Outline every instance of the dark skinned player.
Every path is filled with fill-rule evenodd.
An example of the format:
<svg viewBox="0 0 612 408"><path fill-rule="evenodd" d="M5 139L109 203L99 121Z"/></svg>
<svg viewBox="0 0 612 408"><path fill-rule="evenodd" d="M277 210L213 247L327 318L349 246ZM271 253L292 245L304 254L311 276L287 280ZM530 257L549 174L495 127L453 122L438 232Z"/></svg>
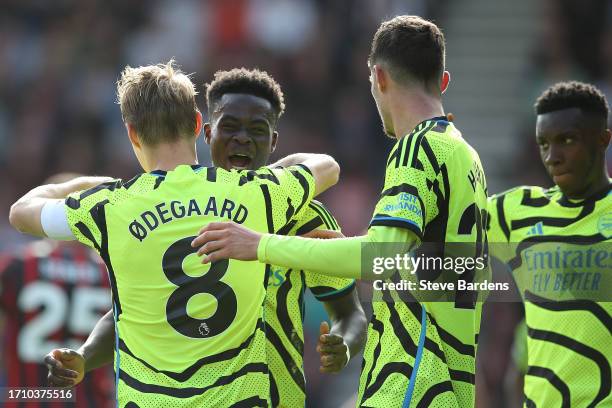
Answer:
<svg viewBox="0 0 612 408"><path fill-rule="evenodd" d="M611 133L607 126L608 104L602 93L592 85L576 82L562 82L552 86L541 95L535 105L537 115L536 138L543 164L555 185L551 188L521 186L492 197L488 208L491 215L489 242L493 248L501 243L509 244L501 257L510 267L525 304L526 335L518 336L517 346L525 346L526 364L516 363L524 375L524 400L527 407L542 406L582 407L607 406L612 403L610 370L612 311L609 295L601 295L609 272L605 270L607 261L603 256L612 236L612 200L610 196L611 183L606 170L605 153L610 141Z"/></svg>

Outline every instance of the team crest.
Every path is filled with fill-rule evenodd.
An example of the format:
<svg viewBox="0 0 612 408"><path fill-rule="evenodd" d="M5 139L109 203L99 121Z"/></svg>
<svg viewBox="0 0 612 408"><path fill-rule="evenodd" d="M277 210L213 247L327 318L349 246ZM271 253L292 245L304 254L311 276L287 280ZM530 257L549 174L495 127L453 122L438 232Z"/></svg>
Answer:
<svg viewBox="0 0 612 408"><path fill-rule="evenodd" d="M598 231L607 239L611 237L612 237L612 213L606 213L598 219L598 225L597 223Z"/></svg>

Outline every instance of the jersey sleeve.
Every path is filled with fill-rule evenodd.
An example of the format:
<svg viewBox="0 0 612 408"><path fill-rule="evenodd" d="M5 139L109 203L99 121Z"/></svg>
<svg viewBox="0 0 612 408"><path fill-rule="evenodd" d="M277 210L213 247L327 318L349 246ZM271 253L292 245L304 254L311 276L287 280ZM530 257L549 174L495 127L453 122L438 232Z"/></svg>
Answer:
<svg viewBox="0 0 612 408"><path fill-rule="evenodd" d="M346 279L328 276L306 271L305 276L305 283L318 301L329 301L340 298L352 292L355 287L355 279ZM301 235L316 230L323 230L340 231L340 227L335 219L323 204L314 199L299 215L299 217L291 235Z"/></svg>
<svg viewBox="0 0 612 408"><path fill-rule="evenodd" d="M438 211L437 200L444 200L445 186L440 177L440 169L435 155L431 152L427 153L421 146L423 136L416 133L400 139L392 151L387 162L384 187L376 207L370 226L388 226L408 229L422 239L425 225L437 215Z"/></svg>
<svg viewBox="0 0 612 408"><path fill-rule="evenodd" d="M503 195L495 195L487 199L487 213L488 217L487 224L487 236L490 255L495 258L504 263L508 262L512 256L511 249L511 244L509 243L510 235L509 225Z"/></svg>
<svg viewBox="0 0 612 408"><path fill-rule="evenodd" d="M311 202L314 195L315 185L314 178L311 172L306 166L301 165L289 166L291 167L263 168L257 170L244 172L242 183L249 182L259 184L264 196L268 221L268 232L284 234L296 225L294 218Z"/></svg>
<svg viewBox="0 0 612 408"><path fill-rule="evenodd" d="M488 198L487 203L487 211L488 215L487 232L488 239L490 243L500 243L509 241L509 230L504 207L504 200L497 195Z"/></svg>
<svg viewBox="0 0 612 408"><path fill-rule="evenodd" d="M121 182L119 180L101 184L88 190L78 192L71 194L66 198L65 203L66 213L69 226L78 241L100 252L103 241L106 236L106 224L104 218L104 206L112 200L113 193L119 188L121 188Z"/></svg>

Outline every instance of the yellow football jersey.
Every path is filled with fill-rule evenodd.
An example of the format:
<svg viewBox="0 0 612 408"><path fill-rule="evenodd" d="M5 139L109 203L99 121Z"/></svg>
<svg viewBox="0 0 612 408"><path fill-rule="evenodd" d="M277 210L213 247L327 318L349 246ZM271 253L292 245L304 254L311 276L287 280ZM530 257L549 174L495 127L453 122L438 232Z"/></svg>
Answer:
<svg viewBox="0 0 612 408"><path fill-rule="evenodd" d="M117 334L116 367L119 406L157 407L162 406L230 406L240 403L266 407L269 400L269 385L262 306L265 296L266 265L255 262L224 260L203 266L190 244L203 226L210 222L230 220L260 232L273 232L284 226L313 198L314 180L308 169L303 166L252 171L227 171L212 167L181 165L171 172L158 171L142 174L127 182L113 181L66 198L68 220L77 239L98 251L107 265L112 288Z"/></svg>

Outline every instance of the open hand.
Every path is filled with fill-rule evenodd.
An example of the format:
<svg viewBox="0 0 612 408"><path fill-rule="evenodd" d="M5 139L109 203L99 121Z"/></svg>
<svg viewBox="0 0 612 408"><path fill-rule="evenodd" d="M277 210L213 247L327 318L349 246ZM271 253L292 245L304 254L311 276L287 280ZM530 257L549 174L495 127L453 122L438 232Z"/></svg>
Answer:
<svg viewBox="0 0 612 408"><path fill-rule="evenodd" d="M257 250L262 234L251 230L234 222L212 222L201 229L198 236L192 241L191 246L195 248L200 247L197 252L198 256L203 256L202 263L214 262L223 259L235 259L247 261L257 260Z"/></svg>

